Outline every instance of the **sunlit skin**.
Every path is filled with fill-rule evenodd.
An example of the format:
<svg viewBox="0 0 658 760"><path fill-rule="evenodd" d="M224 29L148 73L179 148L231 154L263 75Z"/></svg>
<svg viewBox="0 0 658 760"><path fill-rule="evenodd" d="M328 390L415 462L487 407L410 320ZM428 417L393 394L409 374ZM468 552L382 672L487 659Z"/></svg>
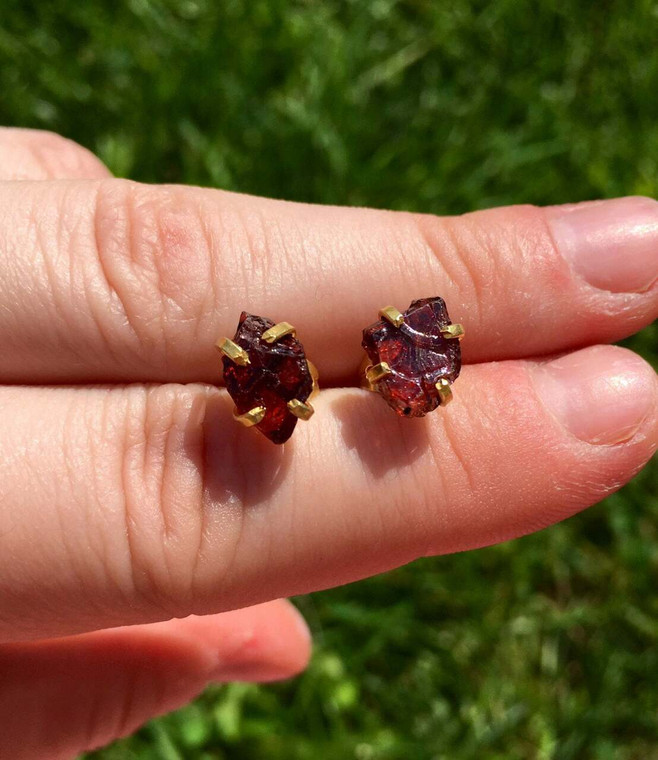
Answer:
<svg viewBox="0 0 658 760"><path fill-rule="evenodd" d="M658 441L658 380L642 358L608 343L631 335L658 317L658 204L642 197L544 210L524 205L447 218L405 213L294 204L198 188L146 186L113 178L85 149L52 134L0 129L0 405L4 427L0 442L0 725L0 757L63 759L132 731L149 718L183 705L211 682L284 679L303 670L311 651L308 630L284 597L353 581L428 555L475 548L536 531L594 504L626 483L651 457ZM452 320L464 325L463 365L451 403L420 419L401 419L378 395L358 388L361 333L383 306L435 295L445 298ZM316 413L281 447L233 421L215 342L233 331L242 310L294 324L320 374L322 390L313 401ZM601 218L618 253L608 250Z"/></svg>

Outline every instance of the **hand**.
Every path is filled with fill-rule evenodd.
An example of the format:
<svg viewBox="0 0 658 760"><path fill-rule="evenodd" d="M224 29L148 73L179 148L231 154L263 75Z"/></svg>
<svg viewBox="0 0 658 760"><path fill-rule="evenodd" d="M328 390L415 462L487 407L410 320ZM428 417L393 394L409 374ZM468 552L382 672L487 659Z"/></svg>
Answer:
<svg viewBox="0 0 658 760"><path fill-rule="evenodd" d="M0 463L0 664L0 756L62 758L129 732L147 718L186 702L210 680L277 678L296 673L308 660L308 635L296 613L280 597L346 583L426 555L476 548L540 529L597 502L629 480L652 456L658 437L658 383L652 368L626 349L603 345L641 329L658 316L658 203L635 198L542 209L523 206L479 212L456 218L294 204L196 188L145 186L113 178L87 151L53 135L4 129L0 136L0 402L3 424ZM355 388L361 331L387 302L405 308L414 297L443 295L454 320L465 324L464 367L451 405L419 421L400 420L378 396ZM215 340L232 332L242 308L294 323L323 384L313 420L298 426L291 443L279 448L231 421L231 401L215 387L220 375Z"/></svg>

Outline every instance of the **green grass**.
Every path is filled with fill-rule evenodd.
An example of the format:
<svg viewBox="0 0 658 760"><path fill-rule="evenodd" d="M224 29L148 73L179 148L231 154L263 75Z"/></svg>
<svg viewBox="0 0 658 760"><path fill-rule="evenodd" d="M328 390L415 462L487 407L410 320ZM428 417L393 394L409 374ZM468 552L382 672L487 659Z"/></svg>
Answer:
<svg viewBox="0 0 658 760"><path fill-rule="evenodd" d="M292 199L446 212L517 202L552 203L636 193L658 196L658 14L654 1L527 0L317 0L190 0L105 2L4 0L0 14L0 122L57 130L96 151L116 173L141 180L197 183ZM308 673L291 683L267 688L239 685L210 690L194 704L93 756L97 760L159 759L354 760L552 759L645 760L658 757L657 688L658 469L654 465L618 494L588 512L534 536L477 552L423 561L375 579L297 600L314 628L317 649ZM654 327L629 343L656 363L658 330Z"/></svg>

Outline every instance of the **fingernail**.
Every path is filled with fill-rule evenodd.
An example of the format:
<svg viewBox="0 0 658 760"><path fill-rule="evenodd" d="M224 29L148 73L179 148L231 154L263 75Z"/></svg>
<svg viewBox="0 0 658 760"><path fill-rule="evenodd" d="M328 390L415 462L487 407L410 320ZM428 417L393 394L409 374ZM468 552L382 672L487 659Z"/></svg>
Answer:
<svg viewBox="0 0 658 760"><path fill-rule="evenodd" d="M557 246L576 271L595 287L613 292L644 292L658 279L658 202L650 198L640 197L627 197L597 202L553 207L546 209L547 217Z"/></svg>
<svg viewBox="0 0 658 760"><path fill-rule="evenodd" d="M535 385L540 397L551 413L571 434L588 443L606 445L621 443L630 439L655 407L657 377L652 368L638 356L627 350L608 346L599 346L573 353L539 366L534 374Z"/></svg>

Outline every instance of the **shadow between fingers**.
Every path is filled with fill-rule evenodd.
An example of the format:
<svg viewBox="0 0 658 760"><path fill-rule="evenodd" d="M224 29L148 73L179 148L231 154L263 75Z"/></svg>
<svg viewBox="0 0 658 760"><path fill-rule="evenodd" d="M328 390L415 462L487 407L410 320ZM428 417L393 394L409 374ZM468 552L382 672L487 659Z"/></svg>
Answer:
<svg viewBox="0 0 658 760"><path fill-rule="evenodd" d="M208 501L213 504L236 505L248 508L257 506L268 501L276 492L282 483L289 468L293 451L292 440L281 446L274 445L256 430L246 428L235 421L232 415L233 404L226 394L219 393L208 398L202 423L203 432L202 461L203 488Z"/></svg>
<svg viewBox="0 0 658 760"><path fill-rule="evenodd" d="M427 418L402 419L376 394L366 391L356 391L343 395L333 402L331 407L341 426L342 437L347 447L357 452L366 468L373 477L380 478L392 471L409 466L423 454L430 446Z"/></svg>

